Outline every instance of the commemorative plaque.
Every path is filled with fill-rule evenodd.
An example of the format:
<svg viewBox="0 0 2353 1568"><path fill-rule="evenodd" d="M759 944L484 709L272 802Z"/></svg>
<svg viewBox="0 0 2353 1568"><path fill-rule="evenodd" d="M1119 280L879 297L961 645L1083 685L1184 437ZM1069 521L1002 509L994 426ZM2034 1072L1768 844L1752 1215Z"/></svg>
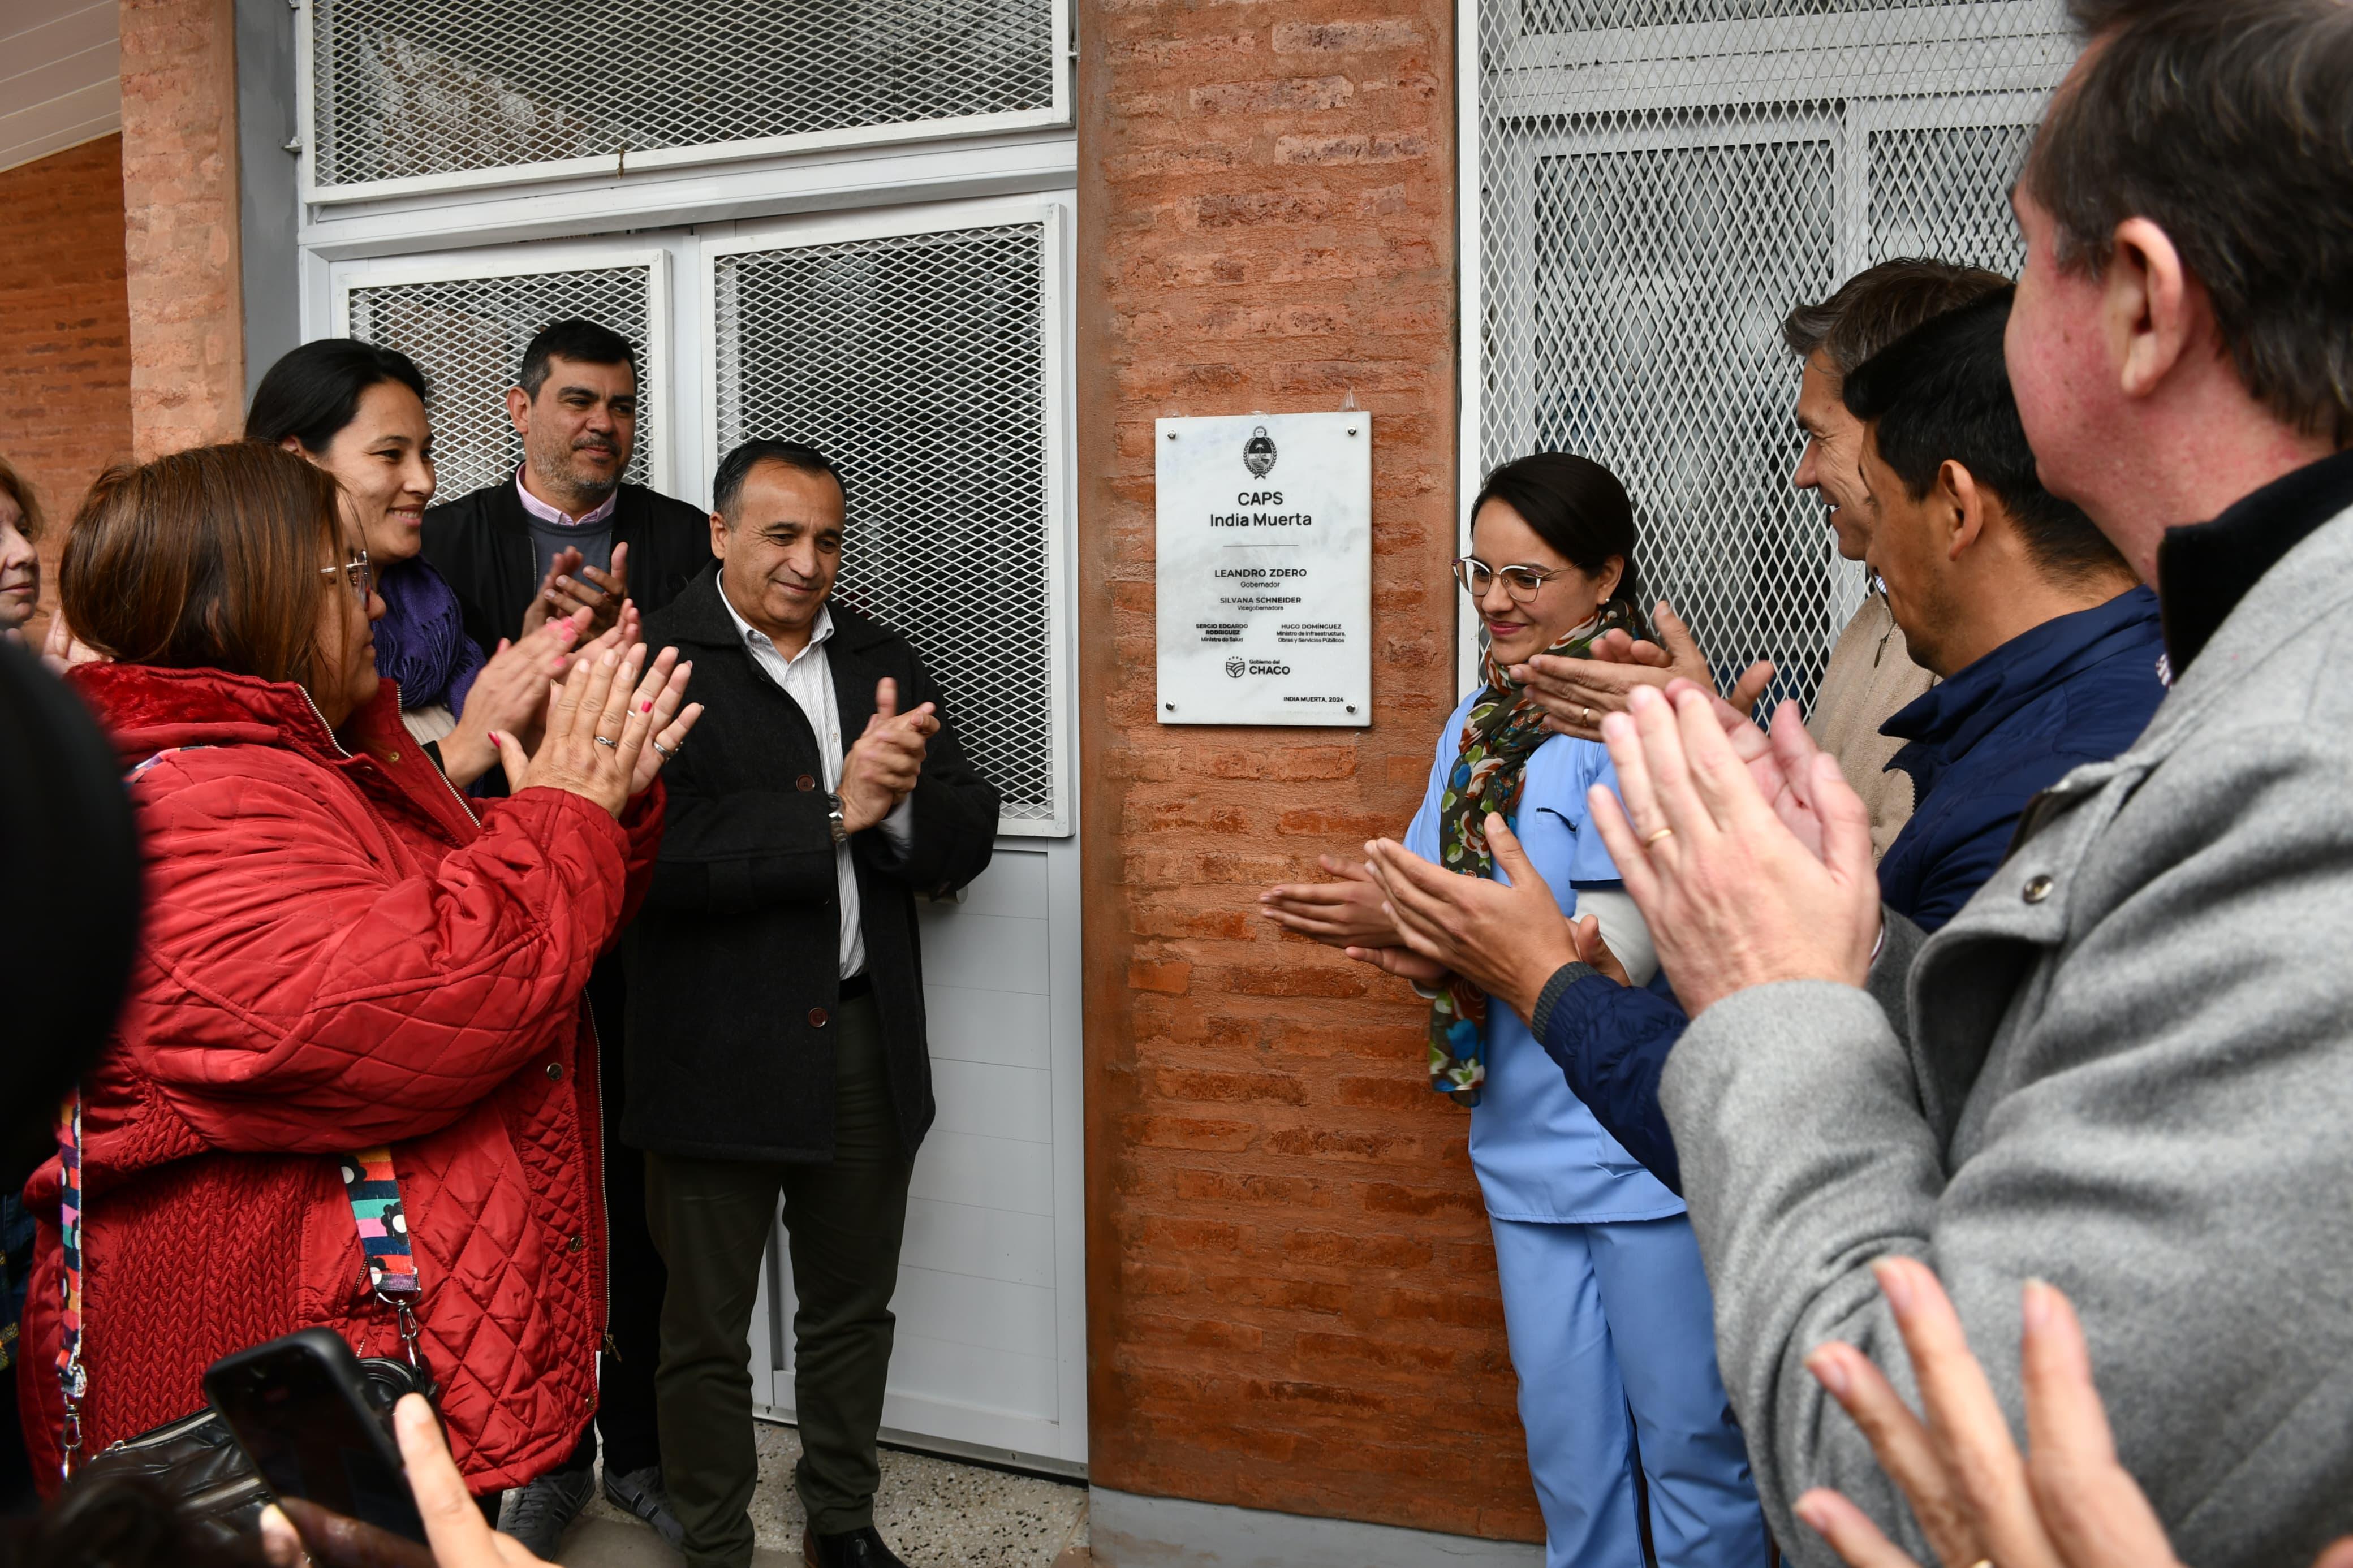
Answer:
<svg viewBox="0 0 2353 1568"><path fill-rule="evenodd" d="M1346 412L1161 419L1155 424L1157 715L1165 724L1365 726L1370 724L1370 415Z"/></svg>

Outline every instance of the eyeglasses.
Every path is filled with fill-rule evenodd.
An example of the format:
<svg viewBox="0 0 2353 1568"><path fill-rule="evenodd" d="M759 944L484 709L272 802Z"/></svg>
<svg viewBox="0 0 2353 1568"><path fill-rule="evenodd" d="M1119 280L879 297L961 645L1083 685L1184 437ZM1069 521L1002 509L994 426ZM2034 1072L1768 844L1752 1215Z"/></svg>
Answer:
<svg viewBox="0 0 2353 1568"><path fill-rule="evenodd" d="M1533 602L1547 581L1568 573L1568 568L1547 570L1526 564L1514 564L1495 568L1472 556L1457 557L1452 563L1453 574L1463 589L1476 600L1485 596L1497 578L1501 578L1510 600L1521 605Z"/></svg>
<svg viewBox="0 0 2353 1568"><path fill-rule="evenodd" d="M353 592L364 605L373 594L375 575L369 555L364 546L355 550L343 564L321 567L319 571L323 575L343 575Z"/></svg>

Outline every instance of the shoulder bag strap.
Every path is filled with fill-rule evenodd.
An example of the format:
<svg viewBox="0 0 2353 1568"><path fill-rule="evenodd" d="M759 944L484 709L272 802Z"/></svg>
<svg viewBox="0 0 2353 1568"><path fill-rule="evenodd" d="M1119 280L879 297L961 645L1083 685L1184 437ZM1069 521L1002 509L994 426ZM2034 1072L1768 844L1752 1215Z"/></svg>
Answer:
<svg viewBox="0 0 2353 1568"><path fill-rule="evenodd" d="M396 1312L406 1361L429 1399L438 1393L423 1353L415 1310L423 1294L388 1145L339 1157L339 1169L352 1208L372 1291ZM84 1197L82 1101L78 1087L65 1098L58 1113L57 1137L61 1170L59 1224L62 1259L60 1338L56 1364L63 1400L61 1477L69 1480L84 1444L79 1405L88 1394L88 1372L84 1353L85 1303L83 1261ZM126 771L126 787L167 755L200 746L163 749Z"/></svg>

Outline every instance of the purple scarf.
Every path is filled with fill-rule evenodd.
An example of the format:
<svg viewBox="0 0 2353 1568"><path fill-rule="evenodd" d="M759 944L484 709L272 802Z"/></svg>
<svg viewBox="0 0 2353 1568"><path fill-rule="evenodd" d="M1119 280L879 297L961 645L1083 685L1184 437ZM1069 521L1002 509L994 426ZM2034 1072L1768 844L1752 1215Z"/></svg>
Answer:
<svg viewBox="0 0 2353 1568"><path fill-rule="evenodd" d="M459 601L443 578L419 556L385 568L376 584L387 609L374 632L379 674L397 682L404 710L446 704L453 714L461 711L470 689L485 662L483 652L464 634Z"/></svg>

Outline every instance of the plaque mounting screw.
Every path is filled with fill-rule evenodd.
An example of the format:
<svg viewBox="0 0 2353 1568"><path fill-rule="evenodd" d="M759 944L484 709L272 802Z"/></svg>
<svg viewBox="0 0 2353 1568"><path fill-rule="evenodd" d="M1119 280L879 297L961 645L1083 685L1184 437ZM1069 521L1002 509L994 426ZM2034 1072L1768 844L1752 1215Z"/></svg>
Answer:
<svg viewBox="0 0 2353 1568"><path fill-rule="evenodd" d="M1356 713L1357 710L1356 705L1346 705L1346 711L1351 714Z"/></svg>
<svg viewBox="0 0 2353 1568"><path fill-rule="evenodd" d="M1166 438L1170 441L1174 441L1177 439L1177 433L1173 430L1166 433Z"/></svg>
<svg viewBox="0 0 2353 1568"><path fill-rule="evenodd" d="M1356 436L1358 432L1356 427L1348 427L1346 433L1349 437L1353 437Z"/></svg>
<svg viewBox="0 0 2353 1568"><path fill-rule="evenodd" d="M1173 702L1164 703L1164 709L1168 711L1175 711L1176 706Z"/></svg>

